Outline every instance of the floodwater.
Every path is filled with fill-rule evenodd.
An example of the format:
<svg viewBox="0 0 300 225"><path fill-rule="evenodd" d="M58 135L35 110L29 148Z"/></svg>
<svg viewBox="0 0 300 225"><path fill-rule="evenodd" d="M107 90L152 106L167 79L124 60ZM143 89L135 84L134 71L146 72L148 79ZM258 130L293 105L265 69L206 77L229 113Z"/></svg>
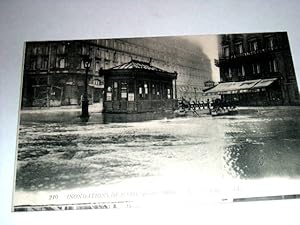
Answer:
<svg viewBox="0 0 300 225"><path fill-rule="evenodd" d="M22 116L19 134L17 170L16 177L16 191L62 190L75 188L94 187L111 184L116 184L139 178L147 178L192 177L199 180L207 178L229 178L241 180L278 177L300 179L300 107L281 107L279 108L258 108L242 111L237 115L231 116L213 117L206 115L194 117L170 118L164 115L160 118L155 120L123 122L119 119L112 123L105 122L102 114L93 114L89 123L82 123L71 113L42 115L29 114Z"/></svg>

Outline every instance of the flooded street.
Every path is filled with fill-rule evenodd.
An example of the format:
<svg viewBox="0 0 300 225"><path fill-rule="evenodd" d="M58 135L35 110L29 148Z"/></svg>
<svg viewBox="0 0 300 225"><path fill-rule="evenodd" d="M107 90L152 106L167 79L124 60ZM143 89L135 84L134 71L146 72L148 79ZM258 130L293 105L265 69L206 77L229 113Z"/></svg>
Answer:
<svg viewBox="0 0 300 225"><path fill-rule="evenodd" d="M20 135L16 179L16 192L24 194L46 191L61 191L78 189L116 186L122 189L124 184L128 184L138 190L150 188L149 183L159 189L161 186L177 188L194 187L196 193L202 185L212 185L207 181L218 182L222 180L252 180L266 178L279 178L299 180L300 176L300 120L300 107L288 108L282 107L278 109L271 108L246 110L234 116L213 117L206 115L199 117L169 118L165 117L160 119L141 122L116 123L105 123L102 114L93 114L88 123L82 123L72 114L59 115L50 113L46 121L38 122L40 114L23 116L19 134ZM221 182L213 185L222 187ZM63 117L66 122L59 122ZM144 186L140 187L141 182Z"/></svg>

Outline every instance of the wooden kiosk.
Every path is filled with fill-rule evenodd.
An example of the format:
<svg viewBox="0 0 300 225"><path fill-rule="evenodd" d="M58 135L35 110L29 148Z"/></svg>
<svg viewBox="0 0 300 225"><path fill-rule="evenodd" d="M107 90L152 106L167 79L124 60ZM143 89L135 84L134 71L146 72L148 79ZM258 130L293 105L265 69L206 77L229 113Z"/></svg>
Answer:
<svg viewBox="0 0 300 225"><path fill-rule="evenodd" d="M148 62L143 62L135 60L131 60L130 62L102 71L104 78L104 87L103 112L108 113L131 113L154 112L169 111L174 110L176 102L176 84L177 74L176 72L172 73L165 71L153 66Z"/></svg>

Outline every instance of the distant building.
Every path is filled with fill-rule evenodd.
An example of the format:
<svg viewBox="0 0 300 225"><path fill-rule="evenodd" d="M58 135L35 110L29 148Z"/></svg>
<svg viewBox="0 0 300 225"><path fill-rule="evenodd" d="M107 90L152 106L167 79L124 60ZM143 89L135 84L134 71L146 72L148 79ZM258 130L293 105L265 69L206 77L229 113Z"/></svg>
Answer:
<svg viewBox="0 0 300 225"><path fill-rule="evenodd" d="M135 60L131 60L130 62L103 71L105 87L104 97L103 112L114 113L130 113L151 112L155 112L173 110L176 104L174 100L176 97L176 85L177 73L175 72L171 73L152 66L150 62L143 62Z"/></svg>
<svg viewBox="0 0 300 225"><path fill-rule="evenodd" d="M193 98L196 90L199 96L204 88L203 82L210 79L211 73L211 68L210 61L199 46L193 44L184 38L176 37L159 37L157 38L139 38L117 39L108 39L73 41L60 41L26 42L23 81L22 107L28 107L37 106L42 107L46 106L79 105L81 102L81 96L83 92L85 71L82 59L82 55L89 55L92 59L92 63L88 75L89 84L88 87L89 104L102 101L103 97L104 80L103 76L99 76L99 69L105 70L131 61L132 59L144 62L151 62L152 66L158 67L166 71L177 72L177 93L179 97Z"/></svg>
<svg viewBox="0 0 300 225"><path fill-rule="evenodd" d="M220 39L219 59L214 62L220 69L220 77L221 81L219 85L206 91L207 94L221 94L224 99L229 100L234 100L241 105L286 105L299 104L299 94L287 34L286 32L281 32L277 33L234 34L222 35Z"/></svg>

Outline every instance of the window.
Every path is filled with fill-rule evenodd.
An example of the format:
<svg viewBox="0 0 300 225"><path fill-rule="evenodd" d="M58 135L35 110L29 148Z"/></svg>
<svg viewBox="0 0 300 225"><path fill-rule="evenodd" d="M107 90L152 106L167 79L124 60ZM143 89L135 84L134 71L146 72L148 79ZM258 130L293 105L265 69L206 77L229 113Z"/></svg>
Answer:
<svg viewBox="0 0 300 225"><path fill-rule="evenodd" d="M267 48L272 50L274 47L274 38L272 37L268 37L267 40Z"/></svg>
<svg viewBox="0 0 300 225"><path fill-rule="evenodd" d="M242 43L237 43L235 46L235 50L236 54L240 54L243 53L243 47Z"/></svg>
<svg viewBox="0 0 300 225"><path fill-rule="evenodd" d="M226 45L223 49L223 56L228 57L229 57L229 47L227 46Z"/></svg>
<svg viewBox="0 0 300 225"><path fill-rule="evenodd" d="M152 84L152 88L151 86L152 91L152 95L155 95L155 84Z"/></svg>
<svg viewBox="0 0 300 225"><path fill-rule="evenodd" d="M252 68L253 74L259 74L260 72L260 65L256 63L257 64L252 64Z"/></svg>
<svg viewBox="0 0 300 225"><path fill-rule="evenodd" d="M115 81L113 83L113 100L118 100L119 96L117 95L119 94L118 89L118 83L119 82Z"/></svg>
<svg viewBox="0 0 300 225"><path fill-rule="evenodd" d="M156 95L159 96L160 94L160 85L161 84L157 83L156 88Z"/></svg>
<svg viewBox="0 0 300 225"><path fill-rule="evenodd" d="M245 69L243 65L241 67L242 72L242 76L245 76Z"/></svg>
<svg viewBox="0 0 300 225"><path fill-rule="evenodd" d="M232 71L230 67L228 70L228 77L231 78L232 78Z"/></svg>
<svg viewBox="0 0 300 225"><path fill-rule="evenodd" d="M145 95L149 94L148 93L148 85L149 84L145 83L144 84Z"/></svg>
<svg viewBox="0 0 300 225"><path fill-rule="evenodd" d="M82 46L81 50L81 54L84 55L88 54L87 53L87 48L84 46Z"/></svg>
<svg viewBox="0 0 300 225"><path fill-rule="evenodd" d="M37 58L36 68L40 69L42 66L42 59L39 55Z"/></svg>
<svg viewBox="0 0 300 225"><path fill-rule="evenodd" d="M245 70L243 64L242 66L237 68L238 77L239 76L244 77L245 75Z"/></svg>
<svg viewBox="0 0 300 225"><path fill-rule="evenodd" d="M84 65L84 61L82 60L81 59L81 63L80 67L81 69L85 69Z"/></svg>
<svg viewBox="0 0 300 225"><path fill-rule="evenodd" d="M127 83L126 82L122 82L121 85L121 98L123 99L127 99Z"/></svg>
<svg viewBox="0 0 300 225"><path fill-rule="evenodd" d="M169 88L167 88L167 98L170 99L171 99L171 89Z"/></svg>
<svg viewBox="0 0 300 225"><path fill-rule="evenodd" d="M165 84L162 84L162 95L163 99L171 99L172 95L171 85L167 83L163 83Z"/></svg>
<svg viewBox="0 0 300 225"><path fill-rule="evenodd" d="M130 101L134 101L135 99L135 93L134 95L135 89L135 85L133 80L128 80L128 95L127 100Z"/></svg>
<svg viewBox="0 0 300 225"><path fill-rule="evenodd" d="M139 81L138 84L138 93L140 98L143 99L148 99L149 89L148 83L146 82Z"/></svg>
<svg viewBox="0 0 300 225"><path fill-rule="evenodd" d="M105 60L109 60L109 52L107 51L105 51L105 58L104 56Z"/></svg>
<svg viewBox="0 0 300 225"><path fill-rule="evenodd" d="M249 49L250 51L254 51L258 50L258 42L255 40L251 41L249 43Z"/></svg>
<svg viewBox="0 0 300 225"><path fill-rule="evenodd" d="M106 101L111 101L112 99L112 92L111 94L112 90L111 86L108 86L107 89L106 97Z"/></svg>
<svg viewBox="0 0 300 225"><path fill-rule="evenodd" d="M60 45L59 47L58 45L57 52L59 54L65 54L65 45Z"/></svg>
<svg viewBox="0 0 300 225"><path fill-rule="evenodd" d="M114 88L118 88L118 82L115 81L114 84Z"/></svg>
<svg viewBox="0 0 300 225"><path fill-rule="evenodd" d="M65 58L59 58L57 63L57 67L60 68L65 68Z"/></svg>
<svg viewBox="0 0 300 225"><path fill-rule="evenodd" d="M113 55L113 61L114 63L118 63L119 55L118 56L116 52L114 52Z"/></svg>
<svg viewBox="0 0 300 225"><path fill-rule="evenodd" d="M37 47L33 47L31 51L32 54L35 55L37 54Z"/></svg>
<svg viewBox="0 0 300 225"><path fill-rule="evenodd" d="M35 59L31 59L30 62L30 69L35 69L36 67L36 60Z"/></svg>
<svg viewBox="0 0 300 225"><path fill-rule="evenodd" d="M276 60L274 59L270 61L269 62L269 68L270 72L278 72L278 65Z"/></svg>
<svg viewBox="0 0 300 225"><path fill-rule="evenodd" d="M42 47L37 47L37 54L42 54Z"/></svg>
<svg viewBox="0 0 300 225"><path fill-rule="evenodd" d="M48 69L48 60L46 58L43 62L43 67L44 69Z"/></svg>
<svg viewBox="0 0 300 225"><path fill-rule="evenodd" d="M256 64L256 70L258 74L261 72L260 69L260 65L258 64Z"/></svg>

